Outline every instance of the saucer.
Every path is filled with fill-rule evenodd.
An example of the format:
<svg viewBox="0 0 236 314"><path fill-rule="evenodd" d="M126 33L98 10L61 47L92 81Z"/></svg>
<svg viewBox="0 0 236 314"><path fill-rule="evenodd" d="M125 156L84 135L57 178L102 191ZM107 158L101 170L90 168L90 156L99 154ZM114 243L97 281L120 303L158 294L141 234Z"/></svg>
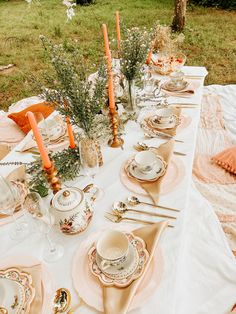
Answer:
<svg viewBox="0 0 236 314"><path fill-rule="evenodd" d="M182 81L182 84L178 85L176 85L169 80L170 81L168 81L164 83L163 82L162 89L164 89L171 92L181 91L186 88L189 84L187 81Z"/></svg>
<svg viewBox="0 0 236 314"><path fill-rule="evenodd" d="M149 257L149 253L146 249L146 245L144 241L140 238L135 236L131 233L125 233L128 238L130 245L133 249L130 254L134 254L134 261L130 261L126 267L118 273L118 272L111 274L110 272L109 274L102 272L97 263L96 253L96 249L94 246L89 250L88 254L89 262L89 266L90 270L94 276L98 277L101 283L106 286L116 286L121 288L127 286L134 280L140 277L143 272L146 263Z"/></svg>
<svg viewBox="0 0 236 314"><path fill-rule="evenodd" d="M152 128L163 129L171 129L178 125L178 117L175 115L173 115L171 120L165 123L159 122L156 118L156 116L149 117L147 120L147 122Z"/></svg>
<svg viewBox="0 0 236 314"><path fill-rule="evenodd" d="M128 175L142 182L145 181L151 181L149 182L155 181L159 178L165 174L167 166L166 162L159 156L157 156L157 160L160 162L155 165L154 166L152 170L146 173L141 172L138 168L133 158L130 160L128 162L125 168Z"/></svg>

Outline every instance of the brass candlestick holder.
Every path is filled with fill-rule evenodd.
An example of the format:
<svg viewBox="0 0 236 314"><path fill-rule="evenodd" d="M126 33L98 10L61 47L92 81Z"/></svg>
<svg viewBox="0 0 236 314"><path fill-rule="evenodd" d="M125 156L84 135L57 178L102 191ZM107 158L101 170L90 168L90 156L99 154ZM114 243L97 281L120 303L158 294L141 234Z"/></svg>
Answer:
<svg viewBox="0 0 236 314"><path fill-rule="evenodd" d="M122 146L124 142L124 140L118 136L118 131L119 123L118 123L119 121L117 116L118 114L115 108L110 108L110 114L112 127L113 139L109 140L108 144L112 147L115 148Z"/></svg>
<svg viewBox="0 0 236 314"><path fill-rule="evenodd" d="M57 176L58 171L57 170L54 165L53 163L52 166L49 168L44 168L45 171L47 175L47 179L50 185L54 195L55 194L61 189L61 184L59 178Z"/></svg>

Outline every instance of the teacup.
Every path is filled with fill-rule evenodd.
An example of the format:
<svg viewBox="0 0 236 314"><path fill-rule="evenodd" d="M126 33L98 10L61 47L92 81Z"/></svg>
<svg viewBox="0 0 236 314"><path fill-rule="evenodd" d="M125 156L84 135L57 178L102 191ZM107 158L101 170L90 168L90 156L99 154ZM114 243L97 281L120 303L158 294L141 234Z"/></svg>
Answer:
<svg viewBox="0 0 236 314"><path fill-rule="evenodd" d="M156 117L154 121L155 121L162 124L167 124L172 122L174 118L173 110L169 108L162 108L157 111Z"/></svg>
<svg viewBox="0 0 236 314"><path fill-rule="evenodd" d="M151 151L142 151L136 154L134 159L135 163L140 171L144 173L150 172L154 167L157 163L157 158L155 153Z"/></svg>
<svg viewBox="0 0 236 314"><path fill-rule="evenodd" d="M174 86L178 87L183 85L184 81L184 73L180 71L176 72L172 72L170 75L170 79L171 79L170 81L172 86Z"/></svg>
<svg viewBox="0 0 236 314"><path fill-rule="evenodd" d="M119 231L115 230L107 230L97 242L96 246L97 256L99 260L99 265L101 268L101 270L105 270L112 266L114 266L118 268L118 269L123 267L121 266L126 262L129 251L129 243L128 239L125 234Z"/></svg>

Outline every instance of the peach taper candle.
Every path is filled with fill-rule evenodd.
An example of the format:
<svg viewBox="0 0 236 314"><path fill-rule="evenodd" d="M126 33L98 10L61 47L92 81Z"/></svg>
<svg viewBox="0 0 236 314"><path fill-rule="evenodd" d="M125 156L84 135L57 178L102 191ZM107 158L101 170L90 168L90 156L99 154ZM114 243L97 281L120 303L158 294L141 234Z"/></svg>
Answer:
<svg viewBox="0 0 236 314"><path fill-rule="evenodd" d="M37 123L35 117L33 113L29 111L28 113L27 111L27 116L29 120L30 125L33 133L39 150L43 163L44 168L47 169L51 168L52 164L48 155L45 147L43 141L42 137L39 131Z"/></svg>

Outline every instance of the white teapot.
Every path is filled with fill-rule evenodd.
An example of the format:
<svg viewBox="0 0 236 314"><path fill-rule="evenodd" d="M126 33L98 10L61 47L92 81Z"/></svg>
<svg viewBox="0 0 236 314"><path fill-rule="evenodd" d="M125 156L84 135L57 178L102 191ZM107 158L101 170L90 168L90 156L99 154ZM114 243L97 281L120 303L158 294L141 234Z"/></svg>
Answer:
<svg viewBox="0 0 236 314"><path fill-rule="evenodd" d="M65 234L70 235L77 234L85 230L88 226L92 218L93 214L93 209L92 205L96 198L96 194L98 193L98 188L92 185L88 185L82 190L76 187L67 187L62 189L55 194L52 199L51 204L50 212L54 217L54 223L59 227L61 232ZM92 189L96 191L90 193Z"/></svg>

